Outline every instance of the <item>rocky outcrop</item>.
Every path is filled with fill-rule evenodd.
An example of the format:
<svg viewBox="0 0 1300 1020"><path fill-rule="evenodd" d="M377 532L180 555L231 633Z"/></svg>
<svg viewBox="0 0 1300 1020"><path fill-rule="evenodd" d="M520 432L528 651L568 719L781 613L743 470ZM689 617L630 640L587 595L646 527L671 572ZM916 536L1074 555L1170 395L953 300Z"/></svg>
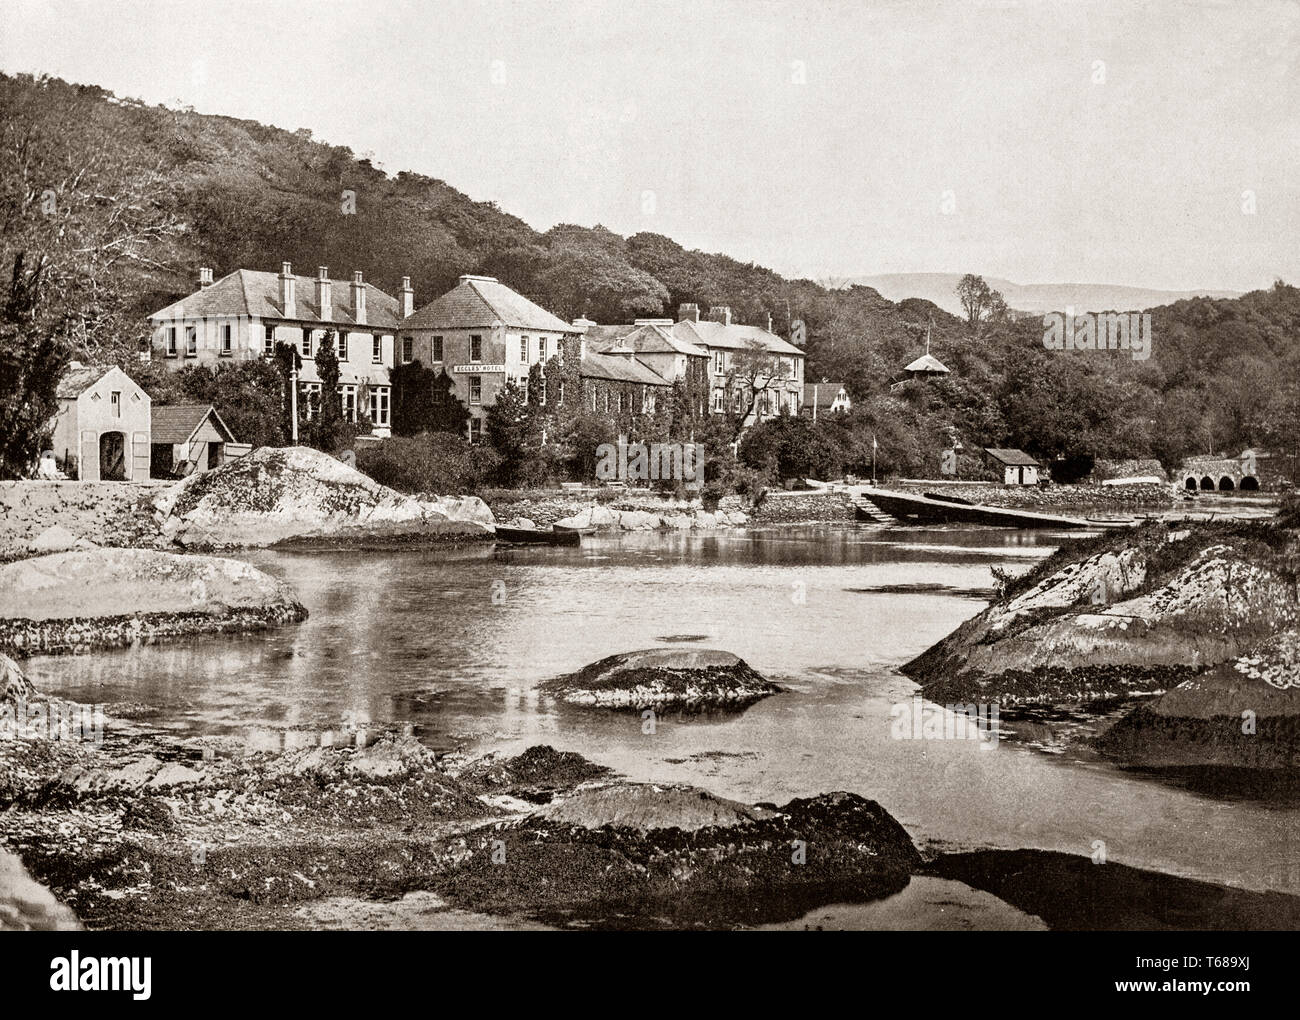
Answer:
<svg viewBox="0 0 1300 1020"><path fill-rule="evenodd" d="M35 696L35 690L17 663L7 655L0 653L0 706L28 701Z"/></svg>
<svg viewBox="0 0 1300 1020"><path fill-rule="evenodd" d="M33 880L18 858L0 848L0 931L65 931L80 930L81 926L73 913L56 899L48 889Z"/></svg>
<svg viewBox="0 0 1300 1020"><path fill-rule="evenodd" d="M36 557L0 566L0 646L28 654L107 647L188 634L254 630L305 619L307 612L287 585L246 563L218 557L194 556L140 549L93 549Z"/></svg>
<svg viewBox="0 0 1300 1020"><path fill-rule="evenodd" d="M1049 561L1046 576L1025 591L1009 594L902 668L923 685L926 696L936 701L997 701L1003 704L1085 701L1163 691L1209 666L1233 658L1296 620L1295 584L1265 548L1223 532L1224 542L1206 533L1169 544L1163 529L1154 526L1135 536L1107 537L1110 547L1063 564Z"/></svg>
<svg viewBox="0 0 1300 1020"><path fill-rule="evenodd" d="M854 794L838 792L777 805L749 805L721 798L692 786L616 783L583 787L522 819L500 823L465 836L463 854L437 891L462 907L490 912L522 910L529 916L558 923L605 927L723 927L790 919L829 902L863 902L901 891L921 860L907 833L879 804Z"/></svg>
<svg viewBox="0 0 1300 1020"><path fill-rule="evenodd" d="M292 541L343 541L391 539L487 538L493 531L493 515L479 498L446 496L418 500L389 488L324 453L305 447L261 448L243 458L207 472L185 478L154 500L163 536L189 547L263 546Z"/></svg>
<svg viewBox="0 0 1300 1020"><path fill-rule="evenodd" d="M779 686L767 680L736 655L722 650L695 648L655 648L609 656L574 673L550 679L543 684L543 690L571 704L618 708L739 708L782 690Z"/></svg>
<svg viewBox="0 0 1300 1020"><path fill-rule="evenodd" d="M1137 707L1097 739L1096 746L1127 764L1150 768L1202 766L1226 766L1257 769L1300 769L1300 632L1291 628L1250 651L1183 682L1152 702Z"/></svg>

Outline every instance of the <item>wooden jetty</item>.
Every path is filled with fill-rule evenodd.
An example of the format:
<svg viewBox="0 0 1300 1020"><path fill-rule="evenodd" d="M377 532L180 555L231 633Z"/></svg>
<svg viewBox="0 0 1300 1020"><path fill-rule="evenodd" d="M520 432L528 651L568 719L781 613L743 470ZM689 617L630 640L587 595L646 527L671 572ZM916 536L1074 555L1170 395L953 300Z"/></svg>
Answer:
<svg viewBox="0 0 1300 1020"><path fill-rule="evenodd" d="M928 496L863 486L854 488L858 519L879 522L881 512L901 521L915 521L927 523L968 523L1029 529L1096 529L1130 527L1138 522L1133 519L1112 521L1061 516L1037 512L976 504L956 499L939 499Z"/></svg>

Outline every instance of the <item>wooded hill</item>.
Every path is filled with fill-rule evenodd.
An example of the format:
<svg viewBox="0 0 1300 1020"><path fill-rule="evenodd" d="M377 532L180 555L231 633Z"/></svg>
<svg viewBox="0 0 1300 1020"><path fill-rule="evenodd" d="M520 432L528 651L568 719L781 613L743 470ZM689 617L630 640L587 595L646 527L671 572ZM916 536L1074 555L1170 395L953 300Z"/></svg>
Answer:
<svg viewBox="0 0 1300 1020"><path fill-rule="evenodd" d="M390 177L344 147L315 141L310 133L119 99L102 88L0 74L0 257L7 282L17 256L45 259L44 315L59 317L63 333L82 356L128 360L145 332L144 315L191 291L201 265L219 276L240 267L276 271L284 259L309 272L320 264L340 275L357 270L390 294L410 275L420 304L447 290L463 272L493 275L561 316L609 323L674 313L681 302L730 306L739 321L766 325L786 337L801 320L807 333L807 380L844 381L855 399L854 426L866 444L878 437L882 466L933 471L935 451L948 443L950 424L968 449L988 445L1020 447L1043 456L1159 457L1169 464L1189 453L1236 453L1246 446L1293 446L1300 431L1300 292L1285 284L1234 299L1192 299L1153 310L1153 356L1137 362L1125 352L1046 351L1041 319L965 321L919 299L889 302L867 286L832 290L721 255L687 250L661 234L618 235L604 228L560 225L541 233L491 203L475 202L445 182L406 171ZM932 352L954 371L947 381L890 388L903 366L923 352L927 325L933 322Z"/></svg>

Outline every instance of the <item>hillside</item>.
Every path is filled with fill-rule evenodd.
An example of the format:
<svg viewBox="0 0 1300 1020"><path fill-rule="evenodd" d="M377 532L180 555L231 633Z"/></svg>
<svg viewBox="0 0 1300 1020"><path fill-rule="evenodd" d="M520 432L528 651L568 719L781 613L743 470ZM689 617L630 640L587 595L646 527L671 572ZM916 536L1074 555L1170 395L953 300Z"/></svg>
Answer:
<svg viewBox="0 0 1300 1020"><path fill-rule="evenodd" d="M301 267L329 266L336 276L357 270L389 293L409 274L419 305L446 290L463 273L489 273L567 319L582 315L603 323L674 313L681 302L729 305L740 322L767 324L786 337L801 320L807 332L807 379L845 381L855 401L847 460L868 462L874 437L882 468L932 473L951 426L968 450L986 445L1017 446L1043 456L1160 457L1169 463L1189 453L1236 451L1247 445L1293 445L1296 433L1300 291L1284 285L1234 298L1189 298L1155 309L1153 356L1139 363L1122 352L1047 352L1038 320L981 322L973 329L949 312L943 289L893 302L872 286L831 289L720 255L687 250L663 235L643 233L624 238L600 226L560 225L542 233L491 203L475 202L447 183L407 171L389 176L346 148L313 140L309 132L123 100L97 87L0 73L0 266L7 281L20 254L29 270L43 258L43 311L80 357L133 361L148 313L193 290L199 266L210 266L218 276L240 267L275 271L285 259ZM945 382L889 389L904 365L923 352L930 322L933 353L954 371Z"/></svg>
<svg viewBox="0 0 1300 1020"><path fill-rule="evenodd" d="M1110 310L1143 310L1195 297L1230 298L1241 296L1237 291L1174 291L1109 284L1069 283L1039 284L1020 284L1000 278L985 276L988 285L1001 292L1009 307L1018 311L1037 314L1073 308L1078 312L1100 312ZM844 282L872 288L892 302L916 297L928 300L954 315L961 315L961 306L955 292L962 273L910 273L856 277Z"/></svg>

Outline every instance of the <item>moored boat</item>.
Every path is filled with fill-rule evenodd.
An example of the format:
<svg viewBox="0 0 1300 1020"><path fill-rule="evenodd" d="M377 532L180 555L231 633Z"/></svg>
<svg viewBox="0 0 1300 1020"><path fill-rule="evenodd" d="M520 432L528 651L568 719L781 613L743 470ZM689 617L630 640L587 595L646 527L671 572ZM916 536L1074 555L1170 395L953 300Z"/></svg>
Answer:
<svg viewBox="0 0 1300 1020"><path fill-rule="evenodd" d="M506 543L523 544L579 545L581 541L581 531L548 530L497 525L495 530L497 541Z"/></svg>

